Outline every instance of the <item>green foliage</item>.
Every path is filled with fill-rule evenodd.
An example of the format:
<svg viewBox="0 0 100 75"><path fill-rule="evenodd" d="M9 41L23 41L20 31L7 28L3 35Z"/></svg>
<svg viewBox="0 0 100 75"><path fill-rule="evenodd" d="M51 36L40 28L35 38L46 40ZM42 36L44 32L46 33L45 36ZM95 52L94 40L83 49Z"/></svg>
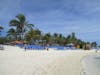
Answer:
<svg viewBox="0 0 100 75"><path fill-rule="evenodd" d="M12 29L9 29L7 33L8 33L7 36L10 40L14 40L18 39L17 33L15 29L14 28L10 28Z"/></svg>
<svg viewBox="0 0 100 75"><path fill-rule="evenodd" d="M29 43L34 43L38 42L36 41L41 42L42 45L44 45L48 43L52 45L60 45L65 46L63 45L70 44L71 43L76 44L80 47L83 48L86 44L90 44L91 43L87 43L81 40L76 37L74 32L73 31L70 35L66 36L66 37L61 34L55 33L52 35L49 33L47 33L43 35L41 31L39 29L35 29L34 25L27 22L29 21L26 21L26 17L22 14L17 14L19 15L15 16L15 19L13 19L9 22L9 26L13 28L9 29L7 33L8 33L8 34L7 40L12 40L10 41L16 40L20 40L27 41ZM96 48L97 44L96 42L92 42L91 44L94 48L95 46ZM3 29L0 25L0 31Z"/></svg>
<svg viewBox="0 0 100 75"><path fill-rule="evenodd" d="M96 42L92 42L91 45L93 47L97 47L97 43Z"/></svg>
<svg viewBox="0 0 100 75"><path fill-rule="evenodd" d="M8 43L8 41L7 37L0 37L0 44L5 44L7 41Z"/></svg>
<svg viewBox="0 0 100 75"><path fill-rule="evenodd" d="M24 38L24 34L26 30L27 27L33 29L31 28L35 25L31 24L28 24L26 21L26 17L22 14L18 14L15 19L12 19L9 23L10 26L15 27L16 34L17 38L16 40L23 40Z"/></svg>
<svg viewBox="0 0 100 75"><path fill-rule="evenodd" d="M1 25L0 27L0 34L1 36L1 31L4 29Z"/></svg>
<svg viewBox="0 0 100 75"><path fill-rule="evenodd" d="M42 35L42 41L43 39L46 43L50 43L51 41L51 34L50 33L46 33L43 37Z"/></svg>
<svg viewBox="0 0 100 75"><path fill-rule="evenodd" d="M36 42L38 40L40 40L41 36L41 31L39 30L31 30L27 32L25 36L25 40L31 42L29 41L33 42L31 41Z"/></svg>
<svg viewBox="0 0 100 75"><path fill-rule="evenodd" d="M66 39L68 43L74 43L78 41L76 37L74 32L70 35L68 35Z"/></svg>
<svg viewBox="0 0 100 75"><path fill-rule="evenodd" d="M0 32L4 29L1 25L0 27Z"/></svg>

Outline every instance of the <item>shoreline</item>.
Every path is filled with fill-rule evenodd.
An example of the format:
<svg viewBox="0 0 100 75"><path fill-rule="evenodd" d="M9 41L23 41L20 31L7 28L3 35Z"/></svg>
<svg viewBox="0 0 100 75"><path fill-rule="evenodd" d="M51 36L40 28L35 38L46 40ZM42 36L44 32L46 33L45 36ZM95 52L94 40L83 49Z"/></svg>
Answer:
<svg viewBox="0 0 100 75"><path fill-rule="evenodd" d="M64 50L59 51L55 50L48 50L50 51L44 50L40 51L36 50L37 51L33 50L26 51L23 49L21 49L17 47L10 46L6 46L4 51L0 51L0 74L3 75L83 75L81 74L83 70L82 71L82 66L81 61L84 57L90 55L95 54L95 51L91 50L92 51L76 50L70 50L66 51L68 50L62 51Z"/></svg>
<svg viewBox="0 0 100 75"><path fill-rule="evenodd" d="M92 55L90 55L86 57L82 60L83 72L84 70L85 75L100 75L100 70L99 72L100 68L99 66L100 64L100 50L99 53Z"/></svg>

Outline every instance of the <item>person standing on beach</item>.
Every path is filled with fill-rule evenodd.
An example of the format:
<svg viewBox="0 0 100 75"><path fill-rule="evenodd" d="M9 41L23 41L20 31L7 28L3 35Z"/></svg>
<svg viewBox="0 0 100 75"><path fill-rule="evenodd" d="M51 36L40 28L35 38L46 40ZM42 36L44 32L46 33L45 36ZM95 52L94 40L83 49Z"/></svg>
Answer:
<svg viewBox="0 0 100 75"><path fill-rule="evenodd" d="M27 44L24 44L24 48L26 52L26 50Z"/></svg>
<svg viewBox="0 0 100 75"><path fill-rule="evenodd" d="M49 44L47 42L46 47L47 52L49 49Z"/></svg>
<svg viewBox="0 0 100 75"><path fill-rule="evenodd" d="M97 47L95 50L96 54L97 53L99 48Z"/></svg>

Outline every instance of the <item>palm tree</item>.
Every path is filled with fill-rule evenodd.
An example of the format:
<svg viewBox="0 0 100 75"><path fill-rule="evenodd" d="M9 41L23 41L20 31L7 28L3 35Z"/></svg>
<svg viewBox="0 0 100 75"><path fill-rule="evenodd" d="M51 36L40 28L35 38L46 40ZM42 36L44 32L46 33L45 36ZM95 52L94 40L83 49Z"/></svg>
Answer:
<svg viewBox="0 0 100 75"><path fill-rule="evenodd" d="M51 34L50 33L46 33L42 38L42 40L46 43L50 43L51 41Z"/></svg>
<svg viewBox="0 0 100 75"><path fill-rule="evenodd" d="M67 44L71 43L71 35L68 35L66 38L66 42Z"/></svg>
<svg viewBox="0 0 100 75"><path fill-rule="evenodd" d="M36 43L37 40L38 42L41 38L41 31L39 30L31 30L27 32L25 36L26 41L30 42L34 43L32 42Z"/></svg>
<svg viewBox="0 0 100 75"><path fill-rule="evenodd" d="M92 47L96 48L97 46L97 42L92 42L91 45Z"/></svg>
<svg viewBox="0 0 100 75"><path fill-rule="evenodd" d="M73 31L72 33L71 36L72 34L72 39L73 39L77 38L75 37L75 33Z"/></svg>
<svg viewBox="0 0 100 75"><path fill-rule="evenodd" d="M57 38L59 36L57 35L59 34L55 33L53 34L54 38Z"/></svg>
<svg viewBox="0 0 100 75"><path fill-rule="evenodd" d="M33 24L28 24L26 25L27 28L25 28L25 29L30 31L30 30L33 30L34 25ZM27 29L28 28L28 29Z"/></svg>
<svg viewBox="0 0 100 75"><path fill-rule="evenodd" d="M0 26L0 32L4 29L2 28L4 27Z"/></svg>
<svg viewBox="0 0 100 75"><path fill-rule="evenodd" d="M58 33L54 33L53 36L53 44L56 45L58 41L58 36L59 34Z"/></svg>
<svg viewBox="0 0 100 75"><path fill-rule="evenodd" d="M10 24L10 26L16 27L16 33L20 36L22 40L24 39L24 35L26 27L27 26L35 26L32 24L28 24L26 21L26 17L22 14L18 14L16 17L16 19L11 20L9 24Z"/></svg>
<svg viewBox="0 0 100 75"><path fill-rule="evenodd" d="M0 33L1 35L1 31L4 29L1 25L0 27Z"/></svg>
<svg viewBox="0 0 100 75"><path fill-rule="evenodd" d="M77 40L74 32L72 32L71 37L71 43L75 43Z"/></svg>
<svg viewBox="0 0 100 75"><path fill-rule="evenodd" d="M58 41L59 45L65 45L65 37L61 34L59 34Z"/></svg>
<svg viewBox="0 0 100 75"><path fill-rule="evenodd" d="M7 33L8 33L7 36L13 38L15 39L13 40L17 40L18 39L16 31L14 28L10 28L12 29L9 29Z"/></svg>

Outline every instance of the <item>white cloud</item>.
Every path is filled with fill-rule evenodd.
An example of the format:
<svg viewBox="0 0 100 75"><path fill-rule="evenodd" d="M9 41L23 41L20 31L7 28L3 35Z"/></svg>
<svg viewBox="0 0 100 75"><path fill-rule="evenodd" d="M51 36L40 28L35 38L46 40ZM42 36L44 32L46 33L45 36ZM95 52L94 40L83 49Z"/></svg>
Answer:
<svg viewBox="0 0 100 75"><path fill-rule="evenodd" d="M29 20L31 24L32 23L36 25L44 32L56 32L66 34L73 32L77 32L75 33L80 34L80 38L82 36L88 36L87 39L93 39L93 37L89 37L88 33L89 34L92 34L89 36L93 36L95 32L95 36L97 34L99 34L100 30L99 31L100 25L99 26L100 22L100 0L35 0L16 0L0 0L0 17L0 24L5 25L5 27L7 27L9 20L15 18L15 14L16 15L21 12L25 14L27 16L28 22ZM100 38L100 35L98 35L99 36ZM94 38L95 40L95 37Z"/></svg>

